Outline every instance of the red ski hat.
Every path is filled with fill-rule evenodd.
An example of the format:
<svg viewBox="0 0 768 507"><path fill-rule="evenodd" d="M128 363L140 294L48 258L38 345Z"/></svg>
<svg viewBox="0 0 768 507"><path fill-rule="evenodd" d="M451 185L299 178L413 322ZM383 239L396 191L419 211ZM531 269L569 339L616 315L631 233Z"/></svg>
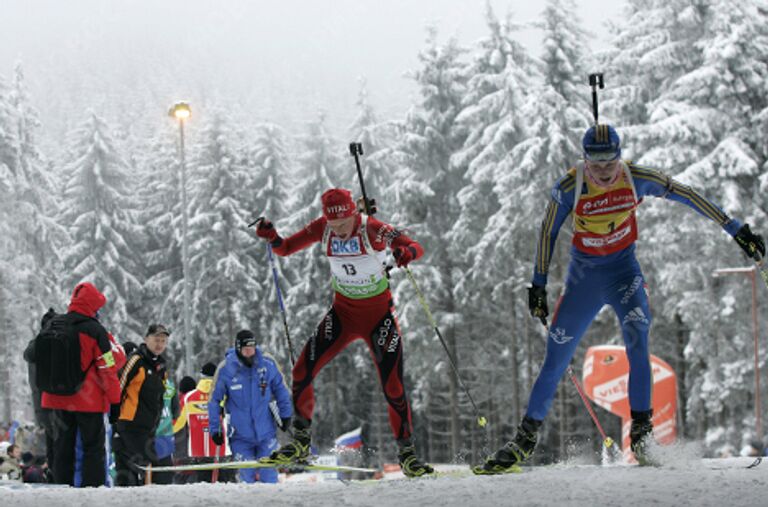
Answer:
<svg viewBox="0 0 768 507"><path fill-rule="evenodd" d="M357 210L350 191L342 188L333 188L324 192L321 197L324 217L329 220L344 218L349 217L355 214Z"/></svg>

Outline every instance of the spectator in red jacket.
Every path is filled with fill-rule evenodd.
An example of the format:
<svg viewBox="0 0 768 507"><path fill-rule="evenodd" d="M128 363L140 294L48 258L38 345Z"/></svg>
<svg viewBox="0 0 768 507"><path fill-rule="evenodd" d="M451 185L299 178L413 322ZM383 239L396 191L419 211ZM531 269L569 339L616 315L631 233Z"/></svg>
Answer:
<svg viewBox="0 0 768 507"><path fill-rule="evenodd" d="M83 385L75 394L66 396L42 392L42 408L53 409L52 418L54 445L54 462L52 466L55 483L74 485L75 449L76 434L79 429L83 446L82 487L97 487L103 485L106 479L104 414L109 412L110 405L119 403L121 393L117 372L126 362L125 354L118 341L97 321L97 312L107 302L105 297L92 283L77 284L73 292L68 310L68 315L79 336L81 355L81 370L86 373Z"/></svg>

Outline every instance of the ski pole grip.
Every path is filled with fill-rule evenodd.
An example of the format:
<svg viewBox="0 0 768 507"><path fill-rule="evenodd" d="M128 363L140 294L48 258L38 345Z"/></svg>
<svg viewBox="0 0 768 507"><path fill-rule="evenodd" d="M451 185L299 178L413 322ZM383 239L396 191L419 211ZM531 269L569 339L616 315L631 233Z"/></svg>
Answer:
<svg viewBox="0 0 768 507"><path fill-rule="evenodd" d="M363 155L362 144L357 142L354 142L350 143L349 148L351 155L355 156L359 155Z"/></svg>

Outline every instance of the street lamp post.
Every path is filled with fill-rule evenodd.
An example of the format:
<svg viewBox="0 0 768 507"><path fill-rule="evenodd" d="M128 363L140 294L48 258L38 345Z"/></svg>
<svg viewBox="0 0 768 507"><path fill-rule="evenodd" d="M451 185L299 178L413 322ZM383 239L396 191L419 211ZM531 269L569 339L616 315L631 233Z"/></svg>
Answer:
<svg viewBox="0 0 768 507"><path fill-rule="evenodd" d="M752 267L718 269L713 272L713 276L717 277L732 274L746 274L750 279L752 287L752 318L754 345L755 402L754 400L756 423L756 437L761 440L763 436L761 418L760 374L759 359L759 349L757 311L757 295L756 282L758 269L756 265Z"/></svg>
<svg viewBox="0 0 768 507"><path fill-rule="evenodd" d="M183 295L183 317L185 348L185 364L187 373L193 375L195 371L191 323L191 292L189 280L190 275L189 264L188 229L188 210L187 195L185 149L184 125L186 120L191 116L191 110L189 104L185 102L178 102L169 109L169 116L178 120L180 137L179 150L179 157L181 172L182 218L182 257Z"/></svg>

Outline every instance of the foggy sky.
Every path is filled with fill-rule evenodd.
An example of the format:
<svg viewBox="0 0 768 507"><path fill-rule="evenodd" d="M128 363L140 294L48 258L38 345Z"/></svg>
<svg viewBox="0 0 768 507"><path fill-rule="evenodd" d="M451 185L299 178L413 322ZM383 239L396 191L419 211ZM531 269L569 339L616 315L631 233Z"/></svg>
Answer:
<svg viewBox="0 0 768 507"><path fill-rule="evenodd" d="M42 112L51 135L66 131L87 106L102 112L108 121L130 124L151 123L146 114L182 98L227 109L234 117L276 121L290 127L314 118L319 108L325 111L334 130L343 130L353 119L360 75L366 77L372 102L381 119L400 118L415 98L416 88L403 74L418 67L417 53L424 47L427 25L436 25L441 42L455 35L464 46L487 35L484 0L218 0L3 0L0 12L0 76L10 79L15 61L22 61L35 106ZM584 28L596 37L584 43L597 50L605 47L608 19L617 21L624 2L578 1ZM495 0L491 3L498 18L510 9L518 23L538 20L543 3ZM539 34L533 29L523 31L519 39L538 55Z"/></svg>

